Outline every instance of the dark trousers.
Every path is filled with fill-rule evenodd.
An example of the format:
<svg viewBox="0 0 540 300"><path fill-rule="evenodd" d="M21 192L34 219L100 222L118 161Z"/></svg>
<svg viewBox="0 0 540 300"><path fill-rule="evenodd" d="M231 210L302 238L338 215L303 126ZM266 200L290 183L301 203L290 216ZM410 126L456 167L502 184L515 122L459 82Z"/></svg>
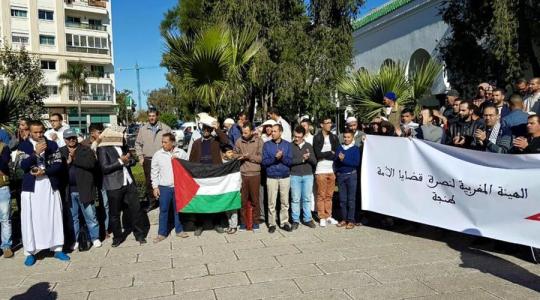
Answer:
<svg viewBox="0 0 540 300"><path fill-rule="evenodd" d="M356 192L357 186L357 175L356 171L352 172L354 173L340 174L338 172L337 179L339 190L339 196L342 220L355 223Z"/></svg>
<svg viewBox="0 0 540 300"><path fill-rule="evenodd" d="M180 221L179 214L176 209L176 203L174 195L174 187L163 186L159 186L160 193L159 200L160 204L159 223L158 234L162 236L167 236L170 231L170 217L172 216L174 223L175 232L179 233L183 231L182 225Z"/></svg>
<svg viewBox="0 0 540 300"><path fill-rule="evenodd" d="M156 199L155 198L153 194L153 189L151 181L151 165L152 159L150 158L146 158L145 156L143 164L143 168L145 179L145 183L147 200L152 204L154 203Z"/></svg>
<svg viewBox="0 0 540 300"><path fill-rule="evenodd" d="M242 219L245 225L247 230L252 230L254 224L259 224L260 214L260 202L259 198L260 186L260 182L261 178L259 174L255 176L242 176L241 197L242 206L241 209L241 213Z"/></svg>
<svg viewBox="0 0 540 300"><path fill-rule="evenodd" d="M129 219L131 222L130 226L137 241L138 240L146 238L150 227L148 217L141 207L137 197L137 190L136 185L132 183L119 189L107 191L109 200L110 226L115 239L119 239L123 236L121 223L120 220L120 214L122 210L122 206L126 205L124 212L124 214L129 214ZM125 224L124 227L128 227Z"/></svg>

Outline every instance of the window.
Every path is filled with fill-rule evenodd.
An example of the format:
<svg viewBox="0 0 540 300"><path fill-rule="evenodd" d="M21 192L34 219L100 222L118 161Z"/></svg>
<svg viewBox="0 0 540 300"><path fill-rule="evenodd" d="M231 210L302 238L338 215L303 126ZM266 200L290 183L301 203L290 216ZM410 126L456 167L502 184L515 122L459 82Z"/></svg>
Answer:
<svg viewBox="0 0 540 300"><path fill-rule="evenodd" d="M55 45L55 37L50 35L41 35L39 36L40 40L40 44L43 45Z"/></svg>
<svg viewBox="0 0 540 300"><path fill-rule="evenodd" d="M46 70L56 70L56 61L50 61L42 60L41 63L41 69Z"/></svg>
<svg viewBox="0 0 540 300"><path fill-rule="evenodd" d="M39 19L44 20L50 20L52 21L54 16L54 12L53 11L45 10L38 10L38 15Z"/></svg>
<svg viewBox="0 0 540 300"><path fill-rule="evenodd" d="M27 14L28 14L27 10L25 9L12 8L11 11L11 16L14 17L18 17L27 18Z"/></svg>
<svg viewBox="0 0 540 300"><path fill-rule="evenodd" d="M102 25L102 21L100 20L93 19L89 19L88 21L89 25L100 26Z"/></svg>
<svg viewBox="0 0 540 300"><path fill-rule="evenodd" d="M93 65L90 67L92 76L99 77L103 77L105 76L105 72L104 67L105 66Z"/></svg>
<svg viewBox="0 0 540 300"><path fill-rule="evenodd" d="M46 86L47 92L49 96L56 95L58 95L58 86Z"/></svg>
<svg viewBox="0 0 540 300"><path fill-rule="evenodd" d="M108 47L108 42L107 38L103 38L90 36L69 34L66 34L67 51L74 52L90 53L99 54L109 54Z"/></svg>
<svg viewBox="0 0 540 300"><path fill-rule="evenodd" d="M72 34L66 34L66 42L68 46L73 46L73 41Z"/></svg>
<svg viewBox="0 0 540 300"><path fill-rule="evenodd" d="M13 33L12 36L12 43L27 45L29 41L29 37L28 34L24 33Z"/></svg>
<svg viewBox="0 0 540 300"><path fill-rule="evenodd" d="M78 17L76 17L66 16L66 22L69 23L76 23L80 24L81 23L81 19Z"/></svg>

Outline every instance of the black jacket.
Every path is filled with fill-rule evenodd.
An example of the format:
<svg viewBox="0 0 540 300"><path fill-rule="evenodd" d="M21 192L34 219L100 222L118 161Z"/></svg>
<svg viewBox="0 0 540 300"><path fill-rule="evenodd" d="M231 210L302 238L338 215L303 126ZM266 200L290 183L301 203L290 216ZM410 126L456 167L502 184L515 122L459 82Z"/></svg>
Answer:
<svg viewBox="0 0 540 300"><path fill-rule="evenodd" d="M97 147L97 155L101 169L103 173L103 188L107 190L116 190L122 188L124 181L124 176L123 169L124 165L120 163L118 153L114 146L106 146L102 147ZM134 178L131 172L131 166L135 165L136 161L132 158L131 158L126 166L128 171L135 184ZM129 152L127 146L123 146L122 151L123 155Z"/></svg>
<svg viewBox="0 0 540 300"><path fill-rule="evenodd" d="M317 160L312 146L309 143L305 142L302 148L299 148L294 142L291 146L293 159L292 158L291 172L290 170L291 175L295 176L299 176L312 175L317 164ZM306 153L310 153L309 157L305 162L303 155Z"/></svg>
<svg viewBox="0 0 540 300"><path fill-rule="evenodd" d="M325 159L328 160L334 160L335 158L335 152L337 148L339 145L339 141L337 136L331 133L329 133L329 137L331 145L331 151L323 152L322 153L322 149L324 144L324 137L321 131L314 136L313 145L315 155L318 161Z"/></svg>
<svg viewBox="0 0 540 300"><path fill-rule="evenodd" d="M95 199L95 188L93 172L96 164L96 159L93 152L89 147L79 144L75 152L75 156L72 162L72 166L76 167L75 175L75 179L80 198L82 203L92 203ZM69 153L67 146L65 146L60 148L60 150L67 180L65 181L67 197L66 199L69 199L69 177L69 165L67 164L67 160Z"/></svg>

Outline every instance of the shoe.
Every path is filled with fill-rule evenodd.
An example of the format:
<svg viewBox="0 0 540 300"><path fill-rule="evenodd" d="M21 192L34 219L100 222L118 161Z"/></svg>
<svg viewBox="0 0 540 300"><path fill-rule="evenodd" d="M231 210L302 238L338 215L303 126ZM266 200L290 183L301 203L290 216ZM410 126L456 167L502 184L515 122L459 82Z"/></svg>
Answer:
<svg viewBox="0 0 540 300"><path fill-rule="evenodd" d="M148 241L144 238L140 238L142 239L138 239L135 241L139 242L140 245L146 244L147 242Z"/></svg>
<svg viewBox="0 0 540 300"><path fill-rule="evenodd" d="M312 228L316 228L316 223L312 220L308 222L303 222L302 224L308 227Z"/></svg>
<svg viewBox="0 0 540 300"><path fill-rule="evenodd" d="M320 219L320 227L326 227L327 223L326 219Z"/></svg>
<svg viewBox="0 0 540 300"><path fill-rule="evenodd" d="M269 226L268 231L270 233L274 233L276 230L276 226Z"/></svg>
<svg viewBox="0 0 540 300"><path fill-rule="evenodd" d="M297 230L299 227L299 223L297 222L293 222L292 225L292 230Z"/></svg>
<svg viewBox="0 0 540 300"><path fill-rule="evenodd" d="M215 226L215 231L221 234L225 232L224 228L222 226L218 225L219 226Z"/></svg>
<svg viewBox="0 0 540 300"><path fill-rule="evenodd" d="M112 242L111 246L114 248L118 247L124 240L124 238L113 238L113 242Z"/></svg>
<svg viewBox="0 0 540 300"><path fill-rule="evenodd" d="M237 228L233 228L235 227L231 228L228 228L226 232L228 233L226 234L235 234L237 232Z"/></svg>
<svg viewBox="0 0 540 300"><path fill-rule="evenodd" d="M29 267L34 265L36 261L36 260L35 256L31 255L27 256L24 262L25 265Z"/></svg>
<svg viewBox="0 0 540 300"><path fill-rule="evenodd" d="M161 235L159 235L153 239L153 243L158 243L166 239L166 237Z"/></svg>
<svg viewBox="0 0 540 300"><path fill-rule="evenodd" d="M338 221L337 221L331 217L329 217L328 219L327 217L327 222L332 225L337 225L338 223Z"/></svg>
<svg viewBox="0 0 540 300"><path fill-rule="evenodd" d="M14 255L13 251L9 248L5 248L7 249L3 249L3 254L4 258L10 258L14 256Z"/></svg>
<svg viewBox="0 0 540 300"><path fill-rule="evenodd" d="M258 224L253 224L253 231L258 231L260 229L260 225Z"/></svg>
<svg viewBox="0 0 540 300"><path fill-rule="evenodd" d="M353 222L349 222L346 226L345 228L348 229L354 229L355 225Z"/></svg>
<svg viewBox="0 0 540 300"><path fill-rule="evenodd" d="M244 232L242 231L246 231L246 225L244 224L240 224L239 229L239 231Z"/></svg>
<svg viewBox="0 0 540 300"><path fill-rule="evenodd" d="M186 232L183 231L176 233L176 236L182 238L188 238L189 236L190 235Z"/></svg>
<svg viewBox="0 0 540 300"><path fill-rule="evenodd" d="M345 227L347 224L347 222L343 220L341 221L335 226L340 227Z"/></svg>
<svg viewBox="0 0 540 300"><path fill-rule="evenodd" d="M74 251L78 250L79 246L79 244L80 243L76 242L72 245L71 250Z"/></svg>
<svg viewBox="0 0 540 300"><path fill-rule="evenodd" d="M55 258L62 261L69 261L70 259L70 257L66 254L63 252L56 252L54 255Z"/></svg>
<svg viewBox="0 0 540 300"><path fill-rule="evenodd" d="M286 224L282 226L282 229L288 232L291 232L292 230L292 228L290 224L288 223L284 223Z"/></svg>
<svg viewBox="0 0 540 300"><path fill-rule="evenodd" d="M203 228L201 227L197 227L194 232L194 236L201 236L202 232L203 232Z"/></svg>
<svg viewBox="0 0 540 300"><path fill-rule="evenodd" d="M100 240L98 239L97 239L93 241L93 246L94 248L98 248L102 247L102 244Z"/></svg>

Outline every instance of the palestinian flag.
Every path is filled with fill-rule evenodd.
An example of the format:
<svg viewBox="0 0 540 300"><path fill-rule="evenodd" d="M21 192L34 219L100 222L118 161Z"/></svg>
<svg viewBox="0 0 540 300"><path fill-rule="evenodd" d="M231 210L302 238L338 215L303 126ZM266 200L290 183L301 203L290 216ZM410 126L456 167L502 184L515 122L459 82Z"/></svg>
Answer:
<svg viewBox="0 0 540 300"><path fill-rule="evenodd" d="M241 197L240 193L241 183L240 166L241 162L236 160L220 165L213 165L197 163L193 163L185 160L173 159L174 187L177 209L179 212L188 213L214 213L237 209L241 209Z"/></svg>

